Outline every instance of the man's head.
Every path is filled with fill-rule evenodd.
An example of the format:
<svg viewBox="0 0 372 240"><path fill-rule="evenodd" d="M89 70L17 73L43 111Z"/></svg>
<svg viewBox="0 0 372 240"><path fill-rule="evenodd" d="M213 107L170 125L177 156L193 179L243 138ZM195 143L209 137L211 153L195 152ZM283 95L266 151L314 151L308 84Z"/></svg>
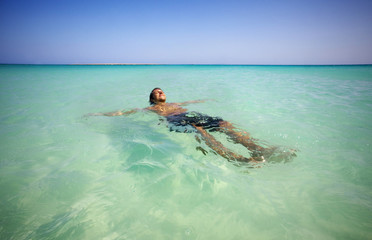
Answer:
<svg viewBox="0 0 372 240"><path fill-rule="evenodd" d="M165 102L166 100L166 96L164 92L163 93L162 89L158 88L154 88L151 92L149 98L150 105L151 104L156 104L160 102Z"/></svg>

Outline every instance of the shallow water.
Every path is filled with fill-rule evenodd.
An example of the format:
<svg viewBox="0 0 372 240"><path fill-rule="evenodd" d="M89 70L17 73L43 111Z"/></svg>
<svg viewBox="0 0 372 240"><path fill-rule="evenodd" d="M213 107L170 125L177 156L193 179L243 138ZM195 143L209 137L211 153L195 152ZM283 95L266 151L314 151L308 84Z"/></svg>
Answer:
<svg viewBox="0 0 372 240"><path fill-rule="evenodd" d="M372 235L372 165L371 161L372 147L372 66L22 66L0 65L0 134L0 239L255 239L370 239ZM204 103L189 105L187 109L223 118L234 123L238 127L247 131L264 145L298 149L297 157L289 161L273 161L262 164L234 164L217 155L203 143L195 142L195 134L170 132L156 114L142 111L129 116L109 117L82 117L88 113L148 107L148 93L155 87L161 87L166 92L168 101L177 102L200 99L212 99ZM238 153L248 154L246 149L230 142L221 134L213 133L216 138ZM209 151L204 155L200 148Z"/></svg>

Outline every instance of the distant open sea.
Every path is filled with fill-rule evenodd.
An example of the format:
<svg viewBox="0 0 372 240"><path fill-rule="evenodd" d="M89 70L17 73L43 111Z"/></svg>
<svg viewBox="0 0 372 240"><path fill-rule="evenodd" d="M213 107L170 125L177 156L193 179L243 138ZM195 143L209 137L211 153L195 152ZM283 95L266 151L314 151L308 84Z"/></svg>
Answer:
<svg viewBox="0 0 372 240"><path fill-rule="evenodd" d="M227 66L217 65L100 66L30 65L0 65L0 239L160 239L338 239L372 239L372 66ZM204 143L195 140L195 133L179 133L170 131L160 117L153 113L142 111L129 116L109 117L84 117L85 114L147 107L149 93L155 87L162 87L170 103L201 99L211 99L203 103L188 105L189 110L220 117L247 131L262 144L297 149L297 156L290 161L271 161L261 164L236 164L217 155ZM229 141L222 134L212 133L220 141L238 154L249 155L246 149Z"/></svg>

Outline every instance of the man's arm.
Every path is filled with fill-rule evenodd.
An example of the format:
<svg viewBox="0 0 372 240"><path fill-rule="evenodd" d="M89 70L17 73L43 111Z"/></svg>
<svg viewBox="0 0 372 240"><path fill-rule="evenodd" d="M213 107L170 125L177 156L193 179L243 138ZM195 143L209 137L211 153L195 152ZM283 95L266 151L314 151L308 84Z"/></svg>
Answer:
<svg viewBox="0 0 372 240"><path fill-rule="evenodd" d="M138 111L138 109L132 109L134 110L126 111L118 111L103 113L91 113L84 116L114 116L129 115L134 113Z"/></svg>
<svg viewBox="0 0 372 240"><path fill-rule="evenodd" d="M103 113L103 116L115 116L128 115L132 114L138 111L137 109L132 109L134 110L126 111L119 111L111 112Z"/></svg>

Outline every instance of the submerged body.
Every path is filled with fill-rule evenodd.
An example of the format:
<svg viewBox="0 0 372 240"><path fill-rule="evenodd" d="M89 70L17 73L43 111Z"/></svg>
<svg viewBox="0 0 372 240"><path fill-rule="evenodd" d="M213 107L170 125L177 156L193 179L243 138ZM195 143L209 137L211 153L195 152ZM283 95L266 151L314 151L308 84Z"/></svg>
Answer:
<svg viewBox="0 0 372 240"><path fill-rule="evenodd" d="M167 103L165 93L159 88L154 88L150 94L149 100L151 105L145 109L156 113L157 114L166 118L169 127L171 131L184 132L195 132L199 133L206 144L218 154L229 160L235 161L248 162L252 161L257 162L261 162L265 161L265 156L268 156L273 150L273 148L265 148L257 144L255 140L251 138L247 132L240 131L234 127L232 123L226 121L219 117L213 117L196 112L189 112L184 106L188 104L195 103L205 102L205 100L190 101L179 103ZM216 140L208 131L217 131L225 134L233 141L246 147L250 152L250 156L246 157L233 152L225 147L222 143ZM130 111L121 111L97 114L92 114L95 115L113 116L126 115L136 112L138 110L132 110Z"/></svg>

